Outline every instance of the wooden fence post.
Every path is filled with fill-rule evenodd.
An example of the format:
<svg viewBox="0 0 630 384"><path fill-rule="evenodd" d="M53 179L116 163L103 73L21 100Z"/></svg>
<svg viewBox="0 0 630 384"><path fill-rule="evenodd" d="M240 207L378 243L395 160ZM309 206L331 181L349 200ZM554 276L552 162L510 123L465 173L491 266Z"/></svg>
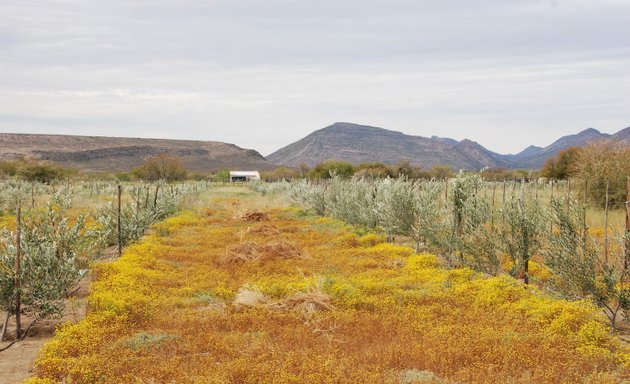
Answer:
<svg viewBox="0 0 630 384"><path fill-rule="evenodd" d="M141 192L141 187L139 186L137 187L136 188L136 216L138 216L140 208Z"/></svg>
<svg viewBox="0 0 630 384"><path fill-rule="evenodd" d="M627 196L625 204L626 208L625 236L625 245L624 270L628 270L628 264L630 260L630 176L627 176Z"/></svg>
<svg viewBox="0 0 630 384"><path fill-rule="evenodd" d="M449 207L448 206L448 176L445 180L445 208Z"/></svg>
<svg viewBox="0 0 630 384"><path fill-rule="evenodd" d="M16 246L14 286L15 290L15 306L16 328L16 340L20 340L21 336L21 291L20 271L21 265L21 208L19 203L16 210Z"/></svg>
<svg viewBox="0 0 630 384"><path fill-rule="evenodd" d="M524 266L524 281L525 285L529 285L529 255L525 255ZM523 201L517 201L517 207L521 220L523 220L524 216Z"/></svg>
<svg viewBox="0 0 630 384"><path fill-rule="evenodd" d="M586 244L588 235L587 216L587 208L588 198L587 194L588 186L588 182L586 179L584 182L584 189L582 214L583 234L583 252L585 255L586 251Z"/></svg>
<svg viewBox="0 0 630 384"><path fill-rule="evenodd" d="M608 265L609 237L608 239L609 216L609 180L607 180L606 183L605 207L605 230L604 253L604 257L605 265Z"/></svg>
<svg viewBox="0 0 630 384"><path fill-rule="evenodd" d="M491 228L494 229L494 225L495 207L495 202L496 186L496 182L494 181L492 181L493 188L492 191L492 196L491 215Z"/></svg>
<svg viewBox="0 0 630 384"><path fill-rule="evenodd" d="M506 194L506 181L507 180L503 179L502 202L502 204L501 209L502 207L501 214L501 228L503 227L505 219L505 214Z"/></svg>
<svg viewBox="0 0 630 384"><path fill-rule="evenodd" d="M154 198L153 205L153 210L154 214L156 213L157 209L157 204L159 189L159 184L157 185L156 186Z"/></svg>
<svg viewBox="0 0 630 384"><path fill-rule="evenodd" d="M550 211L550 235L553 235L553 197L554 187L554 183L553 178L551 182L550 199L550 203L549 207Z"/></svg>
<svg viewBox="0 0 630 384"><path fill-rule="evenodd" d="M570 195L571 191L570 178L567 178L566 194L566 198L567 212L568 213L570 209Z"/></svg>
<svg viewBox="0 0 630 384"><path fill-rule="evenodd" d="M117 229L118 251L118 256L120 257L122 253L122 230L121 215L122 201L121 203L122 197L122 186L119 184L117 187L118 202L117 207Z"/></svg>

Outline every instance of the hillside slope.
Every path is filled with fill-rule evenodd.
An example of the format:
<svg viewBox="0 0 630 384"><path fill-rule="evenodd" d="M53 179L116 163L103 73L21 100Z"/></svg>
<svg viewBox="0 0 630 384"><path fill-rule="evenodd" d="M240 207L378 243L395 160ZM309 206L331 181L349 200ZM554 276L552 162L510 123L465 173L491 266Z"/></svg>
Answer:
<svg viewBox="0 0 630 384"><path fill-rule="evenodd" d="M236 145L212 141L172 140L160 139L81 136L1 133L0 138L0 160L12 159L21 156L38 159L54 161L64 166L77 168L84 171L128 171L142 163L148 157L162 153L167 153L182 158L184 165L189 169L196 171L209 171L227 168L266 170L275 167L256 151L241 148Z"/></svg>
<svg viewBox="0 0 630 384"><path fill-rule="evenodd" d="M435 165L448 165L457 169L477 169L487 166L500 166L501 160L494 157L492 153L479 145L471 141L461 142L439 138L429 138L408 135L398 132L375 127L346 123L337 123L314 132L300 140L285 147L266 157L272 163L289 166L297 166L301 164L313 166L322 161L329 159L343 160L358 164L362 162L382 162L388 164L395 164L402 160L409 160L412 164L421 166L425 168Z"/></svg>

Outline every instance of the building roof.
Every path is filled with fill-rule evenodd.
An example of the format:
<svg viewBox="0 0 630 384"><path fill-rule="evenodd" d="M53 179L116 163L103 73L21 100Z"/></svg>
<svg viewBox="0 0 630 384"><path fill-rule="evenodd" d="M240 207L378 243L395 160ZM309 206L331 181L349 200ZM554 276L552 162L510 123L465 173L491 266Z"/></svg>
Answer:
<svg viewBox="0 0 630 384"><path fill-rule="evenodd" d="M230 177L260 177L260 175L258 171L229 171Z"/></svg>

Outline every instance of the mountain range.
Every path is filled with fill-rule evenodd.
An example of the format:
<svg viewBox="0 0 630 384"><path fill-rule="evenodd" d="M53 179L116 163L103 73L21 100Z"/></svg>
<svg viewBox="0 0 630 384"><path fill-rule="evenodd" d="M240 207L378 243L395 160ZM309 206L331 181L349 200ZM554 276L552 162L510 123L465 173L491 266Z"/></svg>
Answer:
<svg viewBox="0 0 630 384"><path fill-rule="evenodd" d="M510 155L499 154L491 151L474 141L466 139L461 141L434 136L429 138L425 137L408 135L401 132L375 127L339 122L316 131L307 136L267 156L268 160L275 164L287 166L298 166L302 164L313 166L327 159L347 161L356 164L364 162L381 162L387 164L395 164L403 160L408 160L413 164L426 169L436 165L448 165L455 169L479 170L486 167L492 168L536 169L541 167L547 159L556 155L559 151L574 146L583 146L592 141L607 139L620 140L630 144L630 127L622 130L613 135L602 133L592 127L576 134L562 137L547 147L530 146L518 154Z"/></svg>
<svg viewBox="0 0 630 384"><path fill-rule="evenodd" d="M561 150L574 146L582 146L591 141L605 139L619 140L630 144L630 127L611 135L589 128L576 134L562 137L547 147L529 146L518 154L506 155L493 152L474 141L466 139L461 141L437 136L427 137L409 135L399 132L376 127L340 122L315 131L303 138L265 157L256 151L217 141L207 141L56 135L0 133L0 161L22 157L54 161L64 166L77 168L84 171L103 172L128 171L139 165L148 157L165 152L181 158L183 163L188 169L201 172L216 171L222 169L269 170L282 166L295 167L305 164L311 167L325 160L332 159L348 161L357 164L364 162L381 162L387 164L395 164L405 160L426 169L436 165L447 165L455 169L478 170L484 168L536 169L541 167L547 159L554 156Z"/></svg>

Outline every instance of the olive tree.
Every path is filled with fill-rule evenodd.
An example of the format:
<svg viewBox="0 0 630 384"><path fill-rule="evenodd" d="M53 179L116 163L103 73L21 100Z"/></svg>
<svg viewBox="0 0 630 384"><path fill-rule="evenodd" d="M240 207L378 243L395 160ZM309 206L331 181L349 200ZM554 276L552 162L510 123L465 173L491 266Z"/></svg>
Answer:
<svg viewBox="0 0 630 384"><path fill-rule="evenodd" d="M392 241L396 235L407 234L411 232L414 221L414 200L415 196L413 185L403 177L395 179L385 179L378 182L375 194L375 203L374 207L379 227L385 232L388 241Z"/></svg>
<svg viewBox="0 0 630 384"><path fill-rule="evenodd" d="M437 203L442 192L442 183L430 182L424 182L422 183L416 183L414 190L412 213L412 222L409 226L411 230L410 234L415 242L415 249L416 253L420 253L420 243L424 240L425 242L434 244L438 242L438 235L441 224L440 218L443 216L443 212Z"/></svg>
<svg viewBox="0 0 630 384"><path fill-rule="evenodd" d="M326 205L325 186L316 184L304 179L293 184L290 190L290 196L293 201L307 209L311 210L316 214L322 216L326 214Z"/></svg>
<svg viewBox="0 0 630 384"><path fill-rule="evenodd" d="M591 238L586 227L580 205L571 200L568 204L560 199L555 199L552 203L553 220L555 231L549 235L547 248L544 253L547 266L553 271L558 278L556 282L557 288L565 295L570 298L589 297L605 312L614 328L620 313L627 317L630 310L630 274L623 264L623 247L615 247L620 254L612 258L610 263L604 262L600 257L602 253L601 246ZM623 242L625 236L620 236L618 241Z"/></svg>
<svg viewBox="0 0 630 384"><path fill-rule="evenodd" d="M502 228L502 235L501 240L506 254L513 259L514 265L510 273L513 277L523 273L525 284L529 284L529 262L533 256L538 253L543 243L545 230L544 211L538 201L533 199L527 200L521 197L516 197L512 196L506 203L503 209L504 224Z"/></svg>
<svg viewBox="0 0 630 384"><path fill-rule="evenodd" d="M484 259L492 260L496 259L493 243L485 243L493 239L487 236L486 225L492 214L490 205L481 192L483 185L483 180L479 174L466 174L460 173L454 183L448 207L447 223L446 227L449 231L448 238L448 245L446 256L449 264L453 264L453 256L457 253L458 260L461 265L471 264L466 256L471 256L473 260L472 266L479 264Z"/></svg>

